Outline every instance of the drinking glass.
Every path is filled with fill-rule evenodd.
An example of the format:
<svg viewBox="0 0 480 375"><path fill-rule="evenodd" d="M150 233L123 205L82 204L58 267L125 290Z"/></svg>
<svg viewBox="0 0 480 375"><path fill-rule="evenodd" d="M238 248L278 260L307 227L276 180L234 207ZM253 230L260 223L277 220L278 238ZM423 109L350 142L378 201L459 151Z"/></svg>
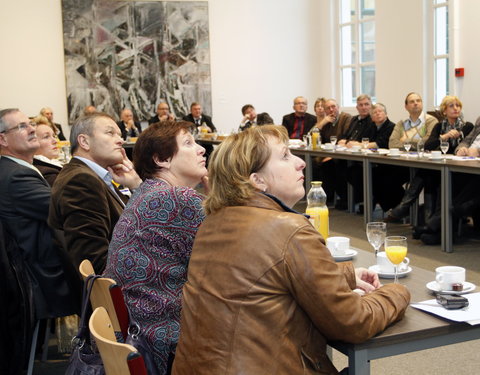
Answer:
<svg viewBox="0 0 480 375"><path fill-rule="evenodd" d="M385 248L386 254L391 263L394 264L394 270L395 274L394 283L398 283L398 265L403 262L404 258L406 257L407 251L407 238L403 236L389 236L385 238Z"/></svg>
<svg viewBox="0 0 480 375"><path fill-rule="evenodd" d="M335 146L337 141L337 136L330 136L330 141L333 146L333 150L335 150Z"/></svg>
<svg viewBox="0 0 480 375"><path fill-rule="evenodd" d="M423 158L424 154L424 149L425 145L423 141L424 140L420 140L417 144L418 157L421 158Z"/></svg>
<svg viewBox="0 0 480 375"><path fill-rule="evenodd" d="M404 142L404 147L407 153L408 153L411 147L411 141L412 140L408 139Z"/></svg>
<svg viewBox="0 0 480 375"><path fill-rule="evenodd" d="M447 141L441 141L440 144L440 148L444 157L444 161L446 161L446 154L449 148L449 142Z"/></svg>
<svg viewBox="0 0 480 375"><path fill-rule="evenodd" d="M376 257L380 248L385 241L386 233L386 223L382 222L368 222L366 230L367 238L369 242L375 250L375 257Z"/></svg>
<svg viewBox="0 0 480 375"><path fill-rule="evenodd" d="M367 152L369 142L369 138L362 138L362 146L363 152Z"/></svg>

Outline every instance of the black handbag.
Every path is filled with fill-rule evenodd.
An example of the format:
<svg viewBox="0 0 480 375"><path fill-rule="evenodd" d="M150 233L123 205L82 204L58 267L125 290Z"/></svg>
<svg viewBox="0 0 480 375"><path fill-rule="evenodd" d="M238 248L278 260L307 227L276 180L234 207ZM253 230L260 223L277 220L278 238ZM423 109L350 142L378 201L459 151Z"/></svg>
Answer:
<svg viewBox="0 0 480 375"><path fill-rule="evenodd" d="M159 375L159 372L154 360L148 344L146 341L145 337L142 333L139 325L130 318L130 325L128 331L128 335L126 340L126 344L133 345L142 356L145 364L145 366L149 375Z"/></svg>
<svg viewBox="0 0 480 375"><path fill-rule="evenodd" d="M91 291L94 283L96 279L102 277L99 275L89 275L85 281L83 291L83 296L81 317L79 325L79 330L73 341L75 346L70 357L69 364L64 375L105 375L104 367L99 352L91 345L88 327L88 321L91 314L90 303L89 303Z"/></svg>

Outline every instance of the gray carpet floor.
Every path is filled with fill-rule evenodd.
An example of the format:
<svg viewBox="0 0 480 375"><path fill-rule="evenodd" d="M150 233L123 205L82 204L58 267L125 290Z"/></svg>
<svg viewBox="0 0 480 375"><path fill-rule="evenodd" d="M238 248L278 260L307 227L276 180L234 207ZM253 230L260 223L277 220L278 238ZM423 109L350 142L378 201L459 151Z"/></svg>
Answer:
<svg viewBox="0 0 480 375"><path fill-rule="evenodd" d="M371 362L371 374L405 375L420 374L451 375L449 374L463 375L480 374L480 358L477 354L480 348L480 340L463 343L376 360ZM437 267L443 265L457 265L467 268L467 280L480 287L480 236L474 233L471 228L466 227L464 231L467 239L454 244L454 253L444 253L439 246L425 246L418 240L411 239L411 227L406 224L388 224L387 231L389 235L406 235L408 239L408 254L411 264L432 271ZM331 235L341 235L351 237L351 245L365 250L373 251L366 237L363 216L332 209L330 213L330 227ZM44 363L36 361L33 374L40 375L59 375L64 373L68 361L66 357L55 353L54 340L51 340L49 360ZM341 369L347 365L347 359L343 354L333 351L333 358L336 368ZM303 201L295 207L299 210L304 210L305 205Z"/></svg>

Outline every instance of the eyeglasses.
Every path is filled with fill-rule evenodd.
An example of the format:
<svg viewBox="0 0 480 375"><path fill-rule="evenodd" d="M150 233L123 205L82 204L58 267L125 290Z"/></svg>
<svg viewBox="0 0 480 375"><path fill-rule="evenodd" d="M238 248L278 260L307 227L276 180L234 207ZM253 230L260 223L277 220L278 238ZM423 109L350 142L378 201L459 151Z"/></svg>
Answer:
<svg viewBox="0 0 480 375"><path fill-rule="evenodd" d="M37 126L38 125L34 122L33 122L25 123L27 122L23 122L21 123L20 123L16 126L5 130L0 132L6 134L11 131L16 130L19 132L26 130L30 126L34 128L34 130Z"/></svg>

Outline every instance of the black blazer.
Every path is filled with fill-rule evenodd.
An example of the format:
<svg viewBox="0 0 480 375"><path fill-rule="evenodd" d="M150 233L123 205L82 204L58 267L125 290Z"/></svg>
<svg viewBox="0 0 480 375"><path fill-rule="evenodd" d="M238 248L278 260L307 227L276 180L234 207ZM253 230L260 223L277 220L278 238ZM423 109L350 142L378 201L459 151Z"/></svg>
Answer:
<svg viewBox="0 0 480 375"><path fill-rule="evenodd" d="M294 129L295 119L295 113L290 113L292 114L285 115L282 120L282 125L286 127L290 138L292 138L292 134ZM316 124L317 120L316 116L312 115L308 113L305 113L305 117L303 133L301 134L300 135L299 139L302 139L303 135L308 133L309 130Z"/></svg>
<svg viewBox="0 0 480 375"><path fill-rule="evenodd" d="M77 297L72 291L72 284L66 281L74 277L71 273L75 272L72 267L65 268L67 255L54 244L52 231L47 224L51 194L50 187L44 178L36 171L31 168L24 166L6 157L1 156L0 161L0 219L7 230L13 238L22 254L31 277L35 309L37 319L65 316L78 312L78 302Z"/></svg>
<svg viewBox="0 0 480 375"><path fill-rule="evenodd" d="M59 166L34 158L33 163L33 165L39 169L45 179L46 179L50 186L52 186L55 180L62 168Z"/></svg>
<svg viewBox="0 0 480 375"><path fill-rule="evenodd" d="M206 115L202 114L200 121L200 125L204 123L211 128L212 132L216 132L216 129L212 121L211 117ZM189 114L183 117L184 122L185 121L187 121L195 124L195 121L192 115L193 114Z"/></svg>
<svg viewBox="0 0 480 375"><path fill-rule="evenodd" d="M122 136L123 139L126 140L128 136L133 137L137 137L142 131L140 122L134 122L135 127L138 129L138 134L137 134L132 130L129 131L131 132L127 132L126 125L123 121L118 121L117 124L121 130Z"/></svg>

